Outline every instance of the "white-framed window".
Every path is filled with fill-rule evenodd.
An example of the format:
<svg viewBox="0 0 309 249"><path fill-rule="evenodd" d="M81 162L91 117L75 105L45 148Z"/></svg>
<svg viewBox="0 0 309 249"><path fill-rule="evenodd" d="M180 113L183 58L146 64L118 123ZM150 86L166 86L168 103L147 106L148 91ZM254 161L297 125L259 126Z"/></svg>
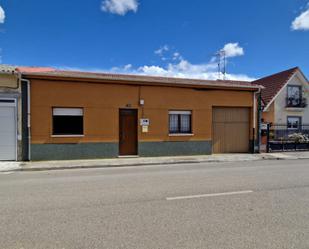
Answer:
<svg viewBox="0 0 309 249"><path fill-rule="evenodd" d="M288 129L298 129L300 128L302 124L302 120L301 117L294 116L291 116L287 117L287 125Z"/></svg>
<svg viewBox="0 0 309 249"><path fill-rule="evenodd" d="M60 108L56 107L58 108L53 108L53 115L52 119L53 125L53 135L83 135L84 133L84 112L83 108Z"/></svg>
<svg viewBox="0 0 309 249"><path fill-rule="evenodd" d="M169 133L172 134L191 134L192 132L192 111L169 111Z"/></svg>

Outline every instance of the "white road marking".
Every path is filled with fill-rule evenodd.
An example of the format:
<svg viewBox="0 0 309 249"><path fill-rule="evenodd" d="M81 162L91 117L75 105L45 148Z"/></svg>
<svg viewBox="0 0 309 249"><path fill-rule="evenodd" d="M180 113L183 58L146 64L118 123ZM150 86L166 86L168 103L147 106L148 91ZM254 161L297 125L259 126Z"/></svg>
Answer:
<svg viewBox="0 0 309 249"><path fill-rule="evenodd" d="M183 196L171 197L167 197L166 199L167 201L180 200L188 199L201 198L213 197L224 196L236 195L245 194L253 193L253 191L251 190L248 190L244 191L229 192L219 193L205 194L195 195Z"/></svg>

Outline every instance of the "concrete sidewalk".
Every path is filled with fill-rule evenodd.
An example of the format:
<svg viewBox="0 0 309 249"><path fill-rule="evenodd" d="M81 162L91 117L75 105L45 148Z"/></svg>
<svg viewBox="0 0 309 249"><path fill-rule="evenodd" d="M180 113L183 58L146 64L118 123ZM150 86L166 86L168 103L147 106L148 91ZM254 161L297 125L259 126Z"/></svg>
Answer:
<svg viewBox="0 0 309 249"><path fill-rule="evenodd" d="M204 156L192 156L170 157L164 157L124 158L108 159L86 160L49 161L29 162L0 162L0 172L17 171L31 171L54 170L67 169L90 168L116 167L133 166L161 165L174 164L216 162L237 162L246 161L269 160L286 160L309 159L309 152L290 152L288 153L273 153L265 154L267 153L257 154L224 154Z"/></svg>

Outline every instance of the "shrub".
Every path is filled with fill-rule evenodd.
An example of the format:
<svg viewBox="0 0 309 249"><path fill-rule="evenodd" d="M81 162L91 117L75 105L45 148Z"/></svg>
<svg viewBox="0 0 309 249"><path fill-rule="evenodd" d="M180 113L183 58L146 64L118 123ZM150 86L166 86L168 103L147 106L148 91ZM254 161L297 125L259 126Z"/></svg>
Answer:
<svg viewBox="0 0 309 249"><path fill-rule="evenodd" d="M309 142L309 137L307 135L300 133L292 133L294 134L290 134L288 137L290 141L291 140L297 143L300 143Z"/></svg>

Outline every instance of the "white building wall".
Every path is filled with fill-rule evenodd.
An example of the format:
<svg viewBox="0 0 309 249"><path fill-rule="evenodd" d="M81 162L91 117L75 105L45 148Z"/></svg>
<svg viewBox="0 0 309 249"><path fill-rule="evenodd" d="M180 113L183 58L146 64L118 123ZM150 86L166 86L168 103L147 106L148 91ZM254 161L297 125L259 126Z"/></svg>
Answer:
<svg viewBox="0 0 309 249"><path fill-rule="evenodd" d="M286 124L287 122L287 117L290 116L298 116L302 117L302 124L309 124L309 107L303 108L286 108L287 86L290 85L299 85L303 86L303 89L309 89L309 84L308 84L300 73L296 73L290 80L288 84L280 93L277 97L274 102L275 106L275 117L274 119L276 124ZM307 98L307 103L309 103L309 98L308 93L303 95L303 98Z"/></svg>
<svg viewBox="0 0 309 249"><path fill-rule="evenodd" d="M17 76L12 74L2 74L0 69L0 98L9 98L16 99L17 107L16 106L17 116L17 135L16 133L17 139L17 160L22 160L22 109L21 88Z"/></svg>

